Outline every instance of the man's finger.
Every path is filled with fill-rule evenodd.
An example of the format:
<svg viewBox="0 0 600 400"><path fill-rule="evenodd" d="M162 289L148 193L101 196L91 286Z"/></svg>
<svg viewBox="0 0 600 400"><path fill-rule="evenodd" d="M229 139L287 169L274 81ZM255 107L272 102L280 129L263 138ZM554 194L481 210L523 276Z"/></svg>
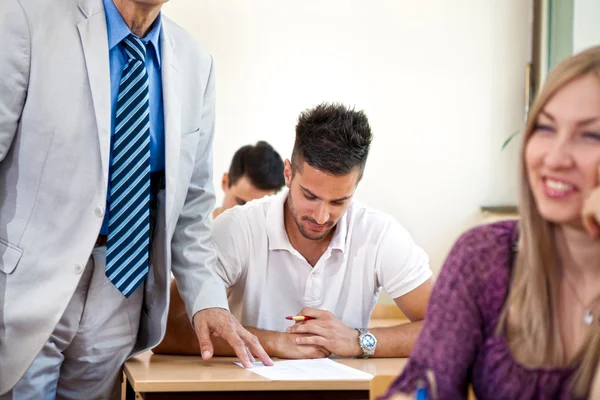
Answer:
<svg viewBox="0 0 600 400"><path fill-rule="evenodd" d="M312 346L304 345L306 346L301 346L304 350L306 358L315 359L322 358L326 358L330 356L332 354L328 350L321 346Z"/></svg>
<svg viewBox="0 0 600 400"><path fill-rule="evenodd" d="M325 357L329 357L332 353L332 352L325 348L321 346L318 346L319 350L323 352L325 355Z"/></svg>
<svg viewBox="0 0 600 400"><path fill-rule="evenodd" d="M260 343L257 337L251 333L244 329L241 333L241 337L247 347L250 349L251 353L258 357L264 365L268 366L272 366L273 362Z"/></svg>
<svg viewBox="0 0 600 400"><path fill-rule="evenodd" d="M330 356L331 354L331 352L325 348L321 346L314 346L315 351L317 352L318 358L325 358Z"/></svg>
<svg viewBox="0 0 600 400"><path fill-rule="evenodd" d="M222 338L227 341L232 348L242 364L246 368L251 368L252 366L246 350L246 346L244 342L240 337L237 332L232 330L223 334Z"/></svg>
<svg viewBox="0 0 600 400"><path fill-rule="evenodd" d="M328 329L316 323L308 323L299 326L295 326L291 327L289 333L293 333L312 334L324 337L328 337L329 333ZM314 321L309 321L312 322Z"/></svg>
<svg viewBox="0 0 600 400"><path fill-rule="evenodd" d="M210 332L207 323L200 323L197 329L197 334L201 351L202 359L207 360L211 358L213 354L213 346L210 337Z"/></svg>
<svg viewBox="0 0 600 400"><path fill-rule="evenodd" d="M305 307L297 314L303 316L307 316L318 319L321 318L321 319L328 318L331 314L330 312L323 310L316 309L307 307Z"/></svg>
<svg viewBox="0 0 600 400"><path fill-rule="evenodd" d="M297 337L295 341L297 345L316 345L324 347L327 349L328 340L320 336L307 336L305 337Z"/></svg>
<svg viewBox="0 0 600 400"><path fill-rule="evenodd" d="M324 349L325 348L319 347L317 350L320 356L319 358L325 358L329 357L331 353Z"/></svg>
<svg viewBox="0 0 600 400"><path fill-rule="evenodd" d="M246 351L247 353L251 363L254 363L256 361L253 355L248 347L246 347Z"/></svg>
<svg viewBox="0 0 600 400"><path fill-rule="evenodd" d="M309 321L295 321L294 324L295 325L289 326L286 328L286 332L288 332L289 333L291 328L294 326L305 324L305 323Z"/></svg>

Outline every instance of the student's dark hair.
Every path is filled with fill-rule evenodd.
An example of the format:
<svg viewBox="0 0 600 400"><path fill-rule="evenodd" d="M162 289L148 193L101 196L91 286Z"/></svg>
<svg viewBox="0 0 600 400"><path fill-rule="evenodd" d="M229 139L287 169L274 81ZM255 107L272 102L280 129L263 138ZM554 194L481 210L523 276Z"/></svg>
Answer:
<svg viewBox="0 0 600 400"><path fill-rule="evenodd" d="M234 185L241 177L246 176L255 187L261 190L279 190L284 186L285 182L283 171L284 167L283 161L279 153L275 151L271 145L264 141L260 141L253 145L246 145L237 150L233 157L228 173L229 177L229 186Z"/></svg>
<svg viewBox="0 0 600 400"><path fill-rule="evenodd" d="M364 170L367 159L372 138L372 134L367 117L363 111L356 111L341 104L335 103L323 103L300 114L296 128L296 134L292 157L292 163L293 171L300 170L303 160L312 167L332 175L346 175L352 172L355 168L359 168L361 177Z"/></svg>

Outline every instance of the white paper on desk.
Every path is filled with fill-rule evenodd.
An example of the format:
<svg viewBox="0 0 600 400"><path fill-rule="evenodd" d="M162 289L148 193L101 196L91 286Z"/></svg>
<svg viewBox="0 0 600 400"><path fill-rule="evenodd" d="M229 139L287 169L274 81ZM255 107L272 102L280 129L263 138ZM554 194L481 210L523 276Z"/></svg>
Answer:
<svg viewBox="0 0 600 400"><path fill-rule="evenodd" d="M252 368L248 370L271 380L293 381L298 380L371 380L373 375L367 373L330 360L325 358L323 359L315 359L295 360L275 361L273 366L265 366L260 362L256 362L252 364ZM236 365L243 367L240 362L235 362Z"/></svg>

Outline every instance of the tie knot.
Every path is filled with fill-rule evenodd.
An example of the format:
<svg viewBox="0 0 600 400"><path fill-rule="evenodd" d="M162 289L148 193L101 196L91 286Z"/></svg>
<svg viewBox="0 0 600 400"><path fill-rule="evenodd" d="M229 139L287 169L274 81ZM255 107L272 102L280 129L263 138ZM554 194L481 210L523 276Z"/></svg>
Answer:
<svg viewBox="0 0 600 400"><path fill-rule="evenodd" d="M143 42L138 37L133 34L129 34L126 38L122 40L121 44L129 59L132 60L138 60L144 62L146 54L146 48Z"/></svg>

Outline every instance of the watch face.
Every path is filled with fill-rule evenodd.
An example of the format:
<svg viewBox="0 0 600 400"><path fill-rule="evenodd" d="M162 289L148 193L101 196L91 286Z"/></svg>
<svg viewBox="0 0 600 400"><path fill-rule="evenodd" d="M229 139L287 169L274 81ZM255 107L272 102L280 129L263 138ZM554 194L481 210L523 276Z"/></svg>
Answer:
<svg viewBox="0 0 600 400"><path fill-rule="evenodd" d="M373 350L375 348L376 344L376 340L373 334L367 333L368 334L363 335L361 339L361 347L365 348L369 350Z"/></svg>

